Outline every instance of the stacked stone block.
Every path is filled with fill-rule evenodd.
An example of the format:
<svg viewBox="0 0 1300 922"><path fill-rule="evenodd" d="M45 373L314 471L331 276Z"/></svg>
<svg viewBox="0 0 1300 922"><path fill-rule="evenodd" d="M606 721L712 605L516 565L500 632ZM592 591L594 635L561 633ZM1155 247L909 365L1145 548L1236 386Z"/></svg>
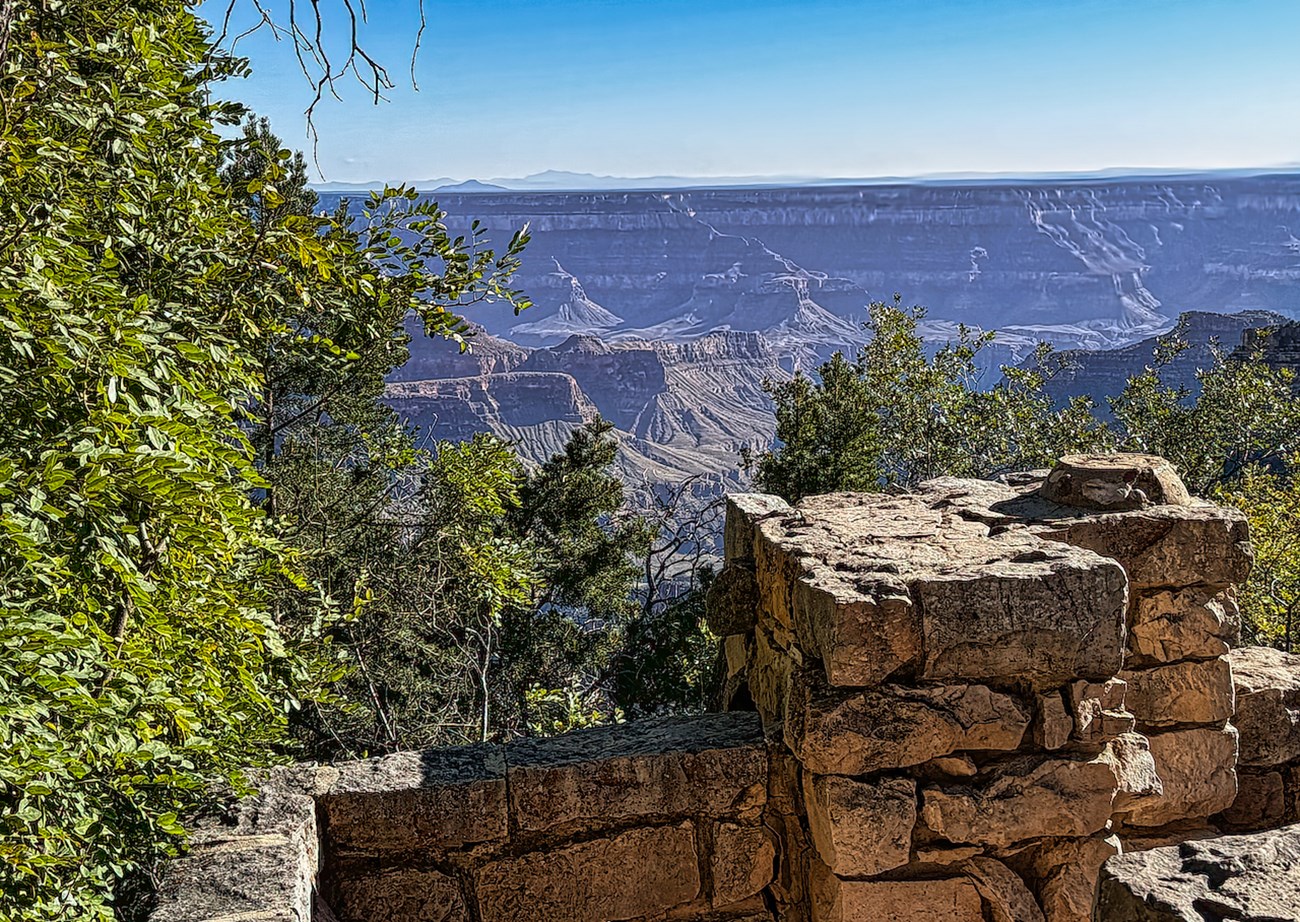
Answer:
<svg viewBox="0 0 1300 922"><path fill-rule="evenodd" d="M1230 655L1236 698L1235 722L1240 735L1238 764L1239 790L1233 805L1217 818L1217 825L1234 831L1271 829L1286 823L1300 823L1300 656L1270 648L1244 647L1233 650Z"/></svg>
<svg viewBox="0 0 1300 922"><path fill-rule="evenodd" d="M805 878L805 885L780 892L782 918L837 922L1090 919L1097 871L1125 837L1152 845L1226 808L1236 791L1231 672L1225 655L1234 624L1230 587L1245 576L1250 559L1241 516L1191 499L1166 463L1149 457L1066 458L1049 479L1009 485L947 479L931 481L909 496L846 494L810 498L792 509L771 496L733 496L726 529L726 565L708 606L715 629L725 633L728 706L754 706L794 759L779 878Z"/></svg>
<svg viewBox="0 0 1300 922"><path fill-rule="evenodd" d="M321 891L338 922L603 922L608 919L674 919L686 922L757 922L772 919L762 894L774 875L775 839L763 823L768 796L768 752L754 714L735 713L675 721L648 721L578 732L554 738L407 753L330 767L297 770L293 784L309 788L320 810L327 859L321 871Z"/></svg>

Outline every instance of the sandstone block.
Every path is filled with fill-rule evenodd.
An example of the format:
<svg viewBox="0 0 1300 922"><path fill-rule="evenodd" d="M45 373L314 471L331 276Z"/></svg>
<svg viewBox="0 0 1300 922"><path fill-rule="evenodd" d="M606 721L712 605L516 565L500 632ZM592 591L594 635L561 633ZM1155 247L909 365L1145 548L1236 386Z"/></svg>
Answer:
<svg viewBox="0 0 1300 922"><path fill-rule="evenodd" d="M1159 456L1130 453L1078 454L1063 456L1039 488L1039 495L1052 502L1071 507L1108 511L1123 511L1143 508L1149 505L1190 505L1192 498L1170 462Z"/></svg>
<svg viewBox="0 0 1300 922"><path fill-rule="evenodd" d="M709 587L705 600L706 619L712 633L722 636L745 633L751 630L756 622L760 601L758 581L753 566L734 563L726 566Z"/></svg>
<svg viewBox="0 0 1300 922"><path fill-rule="evenodd" d="M778 725L785 720L794 673L802 668L799 661L797 648L783 648L773 637L768 623L760 623L754 633L753 652L748 671L748 684L750 695L764 726Z"/></svg>
<svg viewBox="0 0 1300 922"><path fill-rule="evenodd" d="M1074 519L1043 520L1038 530L1042 536L1096 552L1119 562L1126 571L1132 591L1175 589L1201 585L1220 589L1243 582L1253 561L1246 519L1239 510L1205 504L1188 506L1156 506L1133 512L1105 513Z"/></svg>
<svg viewBox="0 0 1300 922"><path fill-rule="evenodd" d="M1272 922L1300 918L1296 895L1300 892L1300 826L1249 835L1219 837L1123 855L1108 860L1101 870L1095 919L1111 922L1205 922L1209 920L1236 920L1240 922Z"/></svg>
<svg viewBox="0 0 1300 922"><path fill-rule="evenodd" d="M329 847L337 854L370 854L421 849L435 852L474 844L505 840L507 833L505 763L500 746L479 745L401 753L337 766L337 780L316 799L327 821Z"/></svg>
<svg viewBox="0 0 1300 922"><path fill-rule="evenodd" d="M1074 728L1073 719L1067 709L1061 692L1055 691L1037 696L1033 737L1035 745L1050 752L1059 749L1069 741Z"/></svg>
<svg viewBox="0 0 1300 922"><path fill-rule="evenodd" d="M1139 726L1155 728L1176 726L1182 724L1218 724L1232 717L1234 705L1232 670L1227 657L1203 661L1187 661L1138 670L1125 670L1119 675L1127 684L1126 707L1136 718Z"/></svg>
<svg viewBox="0 0 1300 922"><path fill-rule="evenodd" d="M710 856L713 880L711 900L713 907L722 907L739 902L758 893L772 881L776 856L775 844L771 835L763 826L743 826L732 823L719 823L714 825L713 844Z"/></svg>
<svg viewBox="0 0 1300 922"><path fill-rule="evenodd" d="M1028 541L1024 533L1012 532L986 541L1005 546L1006 558L987 560L978 546L968 551L971 563L911 580L911 593L921 611L924 652L922 675L930 680L1025 680L1046 688L1079 677L1112 677L1122 665L1128 589L1123 571L1115 563L1078 550L1063 554L1051 545Z"/></svg>
<svg viewBox="0 0 1300 922"><path fill-rule="evenodd" d="M1079 760L1024 757L999 765L996 771L987 771L987 781L967 786L928 786L923 793L922 817L927 827L940 837L951 842L1006 846L1037 837L1066 835L1087 836L1103 828L1109 820L1118 782L1112 765L1104 759Z"/></svg>
<svg viewBox="0 0 1300 922"><path fill-rule="evenodd" d="M308 796L274 792L245 800L236 807L236 825L202 829L194 835L188 855L166 863L152 922L198 922L256 914L267 922L297 922L310 918L314 880L317 869L317 829L314 805Z"/></svg>
<svg viewBox="0 0 1300 922"><path fill-rule="evenodd" d="M936 880L860 881L841 880L824 868L814 864L812 887L812 922L984 922L982 901L973 881L964 877L950 877Z"/></svg>
<svg viewBox="0 0 1300 922"><path fill-rule="evenodd" d="M1077 681L1066 688L1066 695L1073 721L1074 737L1082 742L1096 744L1133 730L1135 725L1135 717L1124 708L1128 684L1120 679L1110 679L1101 682Z"/></svg>
<svg viewBox="0 0 1300 922"><path fill-rule="evenodd" d="M1025 872L1032 888L1037 894L1046 922L1091 922L1097 880L1102 864L1109 858L1120 853L1119 839L1112 835L1097 834L1086 838L1046 838L1025 855Z"/></svg>
<svg viewBox="0 0 1300 922"><path fill-rule="evenodd" d="M1233 650L1230 656L1236 693L1236 713L1233 721L1240 734L1240 760L1243 765L1274 766L1300 759L1300 656L1262 647L1246 647Z"/></svg>
<svg viewBox="0 0 1300 922"><path fill-rule="evenodd" d="M1238 771L1238 793L1231 806L1216 818L1219 823L1228 828L1246 830L1257 830L1277 827L1285 822L1287 810L1283 776L1279 771Z"/></svg>
<svg viewBox="0 0 1300 922"><path fill-rule="evenodd" d="M1117 779L1117 792L1111 809L1116 812L1126 812L1145 802L1163 796L1163 786L1158 774L1147 737L1137 733L1124 733L1107 743L1098 757L1111 765Z"/></svg>
<svg viewBox="0 0 1300 922"><path fill-rule="evenodd" d="M554 835L696 815L731 818L756 817L766 800L768 759L758 715L744 711L685 718L648 720L573 732L555 737L519 741L506 747L510 810L514 825L521 833Z"/></svg>
<svg viewBox="0 0 1300 922"><path fill-rule="evenodd" d="M921 766L921 773L929 777L969 778L977 774L978 769L974 762L969 756L961 755L938 757Z"/></svg>
<svg viewBox="0 0 1300 922"><path fill-rule="evenodd" d="M912 779L894 778L866 782L838 776L804 774L805 801L812 840L823 863L840 877L869 877L908 863L916 817L916 783Z"/></svg>
<svg viewBox="0 0 1300 922"><path fill-rule="evenodd" d="M973 857L959 868L972 880L987 905L990 922L1045 922L1042 911L1022 879L1001 862L988 857Z"/></svg>
<svg viewBox="0 0 1300 922"><path fill-rule="evenodd" d="M913 863L920 864L957 865L982 854L983 850L980 846L949 846L927 845L916 848L913 858Z"/></svg>
<svg viewBox="0 0 1300 922"><path fill-rule="evenodd" d="M365 873L335 881L334 892L330 905L340 922L469 922L470 916L458 884L454 878L434 870L398 869Z"/></svg>
<svg viewBox="0 0 1300 922"><path fill-rule="evenodd" d="M697 898L701 888L694 833L690 822L674 826L634 829L612 836L489 863L474 874L481 922L604 922L611 919L629 919L659 913Z"/></svg>
<svg viewBox="0 0 1300 922"><path fill-rule="evenodd" d="M919 661L921 650L920 619L903 585L882 580L849 584L837 575L820 568L794 586L792 605L795 625L802 644L821 657L829 684L843 686L867 686L877 684L901 668Z"/></svg>
<svg viewBox="0 0 1300 922"><path fill-rule="evenodd" d="M963 685L911 688L889 685L861 692L848 693L830 688L813 676L802 675L791 692L789 710L784 728L787 743L808 771L818 774L860 775L880 770L912 766L962 750L1015 750L1031 722L1028 712L1010 696L979 685Z"/></svg>
<svg viewBox="0 0 1300 922"><path fill-rule="evenodd" d="M753 493L736 493L727 495L724 525L724 555L727 562L752 562L754 557L754 529L756 524L767 518L788 515L791 510L786 501L774 495Z"/></svg>
<svg viewBox="0 0 1300 922"><path fill-rule="evenodd" d="M1226 655L1239 630L1240 618L1235 601L1226 593L1212 593L1199 588L1142 593L1131 604L1126 665L1132 667L1174 662L1187 659L1206 659Z"/></svg>
<svg viewBox="0 0 1300 922"><path fill-rule="evenodd" d="M1228 808L1235 798L1237 789L1236 772L1237 731L1230 725L1223 728L1197 728L1149 735L1150 750L1164 791L1160 798L1142 801L1123 817L1130 826L1154 827L1180 821L1203 819Z"/></svg>

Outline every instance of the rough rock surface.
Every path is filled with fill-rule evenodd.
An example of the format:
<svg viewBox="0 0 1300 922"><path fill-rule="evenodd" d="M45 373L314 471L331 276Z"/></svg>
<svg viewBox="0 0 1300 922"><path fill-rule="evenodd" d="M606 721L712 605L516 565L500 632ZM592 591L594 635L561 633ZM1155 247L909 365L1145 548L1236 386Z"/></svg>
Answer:
<svg viewBox="0 0 1300 922"><path fill-rule="evenodd" d="M922 815L926 826L938 836L952 842L1008 846L1028 839L1057 835L1087 836L1103 828L1109 820L1117 785L1114 766L1102 758L1090 760L1024 757L999 765L984 784L935 786L924 789Z"/></svg>
<svg viewBox="0 0 1300 922"><path fill-rule="evenodd" d="M1235 722L1241 737L1240 761L1243 765L1274 766L1300 759L1300 656L1262 647L1245 647L1234 650L1230 656L1237 699Z"/></svg>
<svg viewBox="0 0 1300 922"><path fill-rule="evenodd" d="M979 685L959 685L916 688L889 685L858 693L844 693L819 683L815 674L798 683L792 691L784 738L808 771L819 774L859 775L883 769L912 766L962 750L1016 750L1030 723L1030 714L1010 696Z"/></svg>
<svg viewBox="0 0 1300 922"><path fill-rule="evenodd" d="M1197 728L1149 735L1150 749L1163 790L1161 797L1144 799L1123 817L1128 825L1150 827L1192 819L1209 817L1229 807L1237 794L1236 767L1237 732L1230 725L1225 728Z"/></svg>
<svg viewBox="0 0 1300 922"><path fill-rule="evenodd" d="M1165 590L1139 595L1131 605L1126 666L1135 667L1193 659L1207 659L1227 654L1239 631L1240 617L1235 601L1224 593L1211 593L1199 588Z"/></svg>
<svg viewBox="0 0 1300 922"><path fill-rule="evenodd" d="M842 880L814 862L812 886L812 922L984 922L982 900L974 882L966 876L924 880L855 881Z"/></svg>
<svg viewBox="0 0 1300 922"><path fill-rule="evenodd" d="M1083 454L1062 457L1046 479L1040 491L1043 497L1052 502L1077 508L1110 511L1124 511L1143 508L1148 505L1190 505L1191 497L1171 463L1160 456L1129 454Z"/></svg>
<svg viewBox="0 0 1300 922"><path fill-rule="evenodd" d="M1127 854L1108 860L1102 868L1095 918L1101 922L1269 922L1300 919L1300 825L1243 836L1225 836Z"/></svg>
<svg viewBox="0 0 1300 922"><path fill-rule="evenodd" d="M915 781L907 778L884 779L866 782L842 777L804 774L804 791L811 836L820 858L833 872L842 877L868 877L908 864L917 810Z"/></svg>
<svg viewBox="0 0 1300 922"><path fill-rule="evenodd" d="M1125 670L1119 674L1128 686L1125 701L1126 709L1135 716L1139 727L1169 727L1184 724L1219 724L1233 716L1234 698L1232 669L1226 656L1203 661L1186 661L1137 670Z"/></svg>

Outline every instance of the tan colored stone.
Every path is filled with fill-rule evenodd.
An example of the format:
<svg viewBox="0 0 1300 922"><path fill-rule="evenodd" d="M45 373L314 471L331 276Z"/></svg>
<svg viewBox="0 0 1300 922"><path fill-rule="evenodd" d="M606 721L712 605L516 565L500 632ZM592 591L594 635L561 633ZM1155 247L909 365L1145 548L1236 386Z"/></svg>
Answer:
<svg viewBox="0 0 1300 922"><path fill-rule="evenodd" d="M1227 720L1233 715L1234 699L1232 670L1226 657L1203 661L1187 661L1138 670L1125 670L1119 674L1127 683L1126 709L1134 715L1139 726L1153 728L1192 724L1216 724Z"/></svg>
<svg viewBox="0 0 1300 922"><path fill-rule="evenodd" d="M910 688L888 685L862 692L845 692L827 687L819 676L802 673L791 692L790 705L784 727L786 742L808 770L816 774L860 775L879 770L917 765L961 750L1015 750L1029 726L1029 716L1012 697L978 685L965 685Z"/></svg>
<svg viewBox="0 0 1300 922"><path fill-rule="evenodd" d="M1102 682L1078 681L1067 687L1067 698L1073 721L1075 739L1085 743L1096 744L1134 730L1136 718L1124 708L1127 685L1123 680L1113 678Z"/></svg>
<svg viewBox="0 0 1300 922"><path fill-rule="evenodd" d="M1253 561L1246 519L1239 510L1207 504L1189 506L1155 506L1134 512L1104 513L1073 519L1044 519L1037 529L1043 537L1090 550L1119 562L1127 574L1132 592L1205 585L1216 590L1244 582Z"/></svg>
<svg viewBox="0 0 1300 922"><path fill-rule="evenodd" d="M1117 780L1117 792L1111 809L1115 812L1127 812L1143 802L1163 796L1163 789L1147 737L1137 733L1124 733L1106 743L1098 757L1111 765Z"/></svg>
<svg viewBox="0 0 1300 922"><path fill-rule="evenodd" d="M1154 827L1180 821L1203 819L1228 808L1236 797L1236 769L1237 731L1230 725L1224 728L1197 728L1149 735L1150 748L1163 789L1162 797L1140 803L1124 816L1125 823L1134 826Z"/></svg>
<svg viewBox="0 0 1300 922"><path fill-rule="evenodd" d="M480 843L503 841L507 834L507 809L504 759L500 746L478 745L400 753L336 766L338 775L327 792L320 794L316 800L327 822L332 850L339 855L362 855L415 850L434 852Z"/></svg>
<svg viewBox="0 0 1300 922"><path fill-rule="evenodd" d="M938 757L925 763L921 768L921 772L928 777L941 776L957 778L965 778L972 777L977 774L978 768L970 756L960 755Z"/></svg>
<svg viewBox="0 0 1300 922"><path fill-rule="evenodd" d="M779 725L785 720L793 676L800 667L795 658L796 650L782 648L774 639L767 623L759 623L754 634L753 653L748 672L748 684L751 697L764 725L769 726Z"/></svg>
<svg viewBox="0 0 1300 922"><path fill-rule="evenodd" d="M829 684L841 686L875 686L903 667L916 663L921 655L920 619L904 586L896 582L878 580L847 585L833 573L819 568L794 587L792 600L794 620L801 642L822 660Z"/></svg>
<svg viewBox="0 0 1300 922"><path fill-rule="evenodd" d="M1074 728L1073 720L1066 707L1062 694L1058 690L1037 696L1033 737L1035 745L1046 750L1053 751L1061 748L1068 742Z"/></svg>
<svg viewBox="0 0 1300 922"><path fill-rule="evenodd" d="M1022 879L1001 862L988 857L975 857L966 862L960 869L973 880L988 909L989 922L1044 922L1043 913Z"/></svg>
<svg viewBox="0 0 1300 922"><path fill-rule="evenodd" d="M474 876L481 922L603 922L654 914L697 898L701 888L694 833L690 822L674 826L632 829L614 836L541 851L485 864Z"/></svg>
<svg viewBox="0 0 1300 922"><path fill-rule="evenodd" d="M1238 793L1231 806L1217 817L1217 822L1226 827L1236 830L1258 830L1282 826L1286 820L1286 809L1285 788L1282 773L1275 771L1238 771Z"/></svg>
<svg viewBox="0 0 1300 922"><path fill-rule="evenodd" d="M1236 693L1236 712L1233 721L1240 733L1240 760L1243 765L1270 767L1300 759L1300 656L1262 647L1244 647L1233 650L1230 656Z"/></svg>
<svg viewBox="0 0 1300 922"><path fill-rule="evenodd" d="M838 776L815 775L804 773L805 801L812 840L823 863L840 877L867 877L908 864L916 816L916 783L913 779L891 778L865 782Z"/></svg>
<svg viewBox="0 0 1300 922"><path fill-rule="evenodd" d="M366 873L336 881L331 907L341 922L469 922L470 916L457 881L452 877L434 870L419 870L403 868Z"/></svg>
<svg viewBox="0 0 1300 922"><path fill-rule="evenodd" d="M1061 457L1039 489L1039 495L1048 501L1077 508L1111 511L1139 509L1151 505L1190 505L1193 499L1171 463L1160 456L1129 453L1094 454L1069 455Z"/></svg>
<svg viewBox="0 0 1300 922"><path fill-rule="evenodd" d="M1056 835L1086 836L1103 828L1109 820L1117 783L1112 764L1100 758L1089 761L1024 757L999 765L982 785L927 787L923 794L922 816L926 826L938 836L951 842L1006 846L1037 837Z"/></svg>
<svg viewBox="0 0 1300 922"><path fill-rule="evenodd" d="M981 855L983 850L980 846L926 846L915 849L912 864L928 864L953 865L962 863L971 858Z"/></svg>
<svg viewBox="0 0 1300 922"><path fill-rule="evenodd" d="M812 888L812 922L984 922L982 901L973 881L964 877L953 877L935 880L873 881L841 880L814 861Z"/></svg>
<svg viewBox="0 0 1300 922"><path fill-rule="evenodd" d="M714 826L713 845L710 857L712 868L712 905L716 908L739 902L758 893L772 881L776 855L775 844L771 835L763 826L743 826L732 823L719 823Z"/></svg>
<svg viewBox="0 0 1300 922"><path fill-rule="evenodd" d="M1100 833L1086 838L1049 838L1027 853L1026 871L1031 887L1038 897L1046 922L1093 922L1093 896L1101 866L1109 858L1122 852L1117 836Z"/></svg>
<svg viewBox="0 0 1300 922"><path fill-rule="evenodd" d="M1030 541L1024 532L1010 531L984 541L1004 549L1005 558L988 560L979 545L968 552L972 560L910 581L912 595L921 611L924 653L921 676L937 680L966 680L1017 679L1048 688L1079 676L1094 677L1114 675L1122 665L1128 587L1122 570L1114 562L1076 549L1064 554L1051 545Z"/></svg>
<svg viewBox="0 0 1300 922"><path fill-rule="evenodd" d="M635 822L650 822L697 815L733 818L758 815L766 799L768 757L757 714L734 712L689 718L655 719L573 732L556 737L522 740L506 746L510 807L514 827L525 833L559 834L592 831Z"/></svg>
<svg viewBox="0 0 1300 922"><path fill-rule="evenodd" d="M791 511L787 502L779 497L768 494L748 493L733 493L727 495L724 525L724 553L726 562L752 562L754 558L754 531L756 524L768 518L789 515Z"/></svg>
<svg viewBox="0 0 1300 922"><path fill-rule="evenodd" d="M1207 659L1227 654L1239 630L1240 617L1235 600L1227 593L1211 593L1199 588L1167 590L1139 595L1131 604L1126 665L1134 667L1192 659Z"/></svg>
<svg viewBox="0 0 1300 922"><path fill-rule="evenodd" d="M752 630L757 619L760 602L759 588L756 575L752 565L734 563L726 566L708 588L705 600L706 620L711 631L718 635L742 634Z"/></svg>

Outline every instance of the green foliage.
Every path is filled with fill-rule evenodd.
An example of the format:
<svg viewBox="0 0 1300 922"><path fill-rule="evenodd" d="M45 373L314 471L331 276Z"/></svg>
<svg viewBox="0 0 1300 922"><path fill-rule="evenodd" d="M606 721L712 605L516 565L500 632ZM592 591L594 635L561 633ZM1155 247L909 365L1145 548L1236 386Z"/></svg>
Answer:
<svg viewBox="0 0 1300 922"><path fill-rule="evenodd" d="M1287 459L1285 477L1256 466L1247 468L1237 480L1218 494L1218 499L1242 509L1249 521L1256 563L1239 597L1242 613L1243 643L1270 645L1292 652L1300 635L1300 521L1300 479L1294 475L1300 468L1300 458L1294 455Z"/></svg>
<svg viewBox="0 0 1300 922"><path fill-rule="evenodd" d="M0 408L0 875L0 917L8 919L105 919L138 911L133 889L182 838L178 819L214 782L275 758L286 742L287 715L310 703L337 669L325 658L330 606L347 614L364 598L364 569L346 555L366 541L335 543L334 501L382 497L412 449L374 402L385 371L403 359L400 318L415 310L429 332L464 341L463 307L482 302L528 303L508 284L527 234L519 234L500 257L481 245L481 229L468 240L450 238L437 208L404 189L372 195L361 218L313 216L300 162L279 148L259 122L234 143L221 140L217 126L237 123L240 109L213 100L217 82L244 69L211 48L205 26L178 2L139 0L107 7L79 0L14 5L0 72L0 207L8 229L0 240L0 379L8 397ZM286 484L300 477L301 492L276 511ZM327 549L306 554L308 533Z"/></svg>
<svg viewBox="0 0 1300 922"><path fill-rule="evenodd" d="M980 389L979 354L992 338L960 327L958 339L929 356L917 328L923 309L903 309L897 295L893 304L872 303L867 327L873 338L852 362L839 353L821 367L816 382L798 373L791 381L768 385L776 406L778 448L757 457L757 480L763 489L792 499L837 490L875 490L909 486L939 475L986 477L1005 472L1043 466L1060 454L1102 442L1104 431L1083 399L1056 410L1043 390L1044 372L1004 368L1005 379L990 388Z"/></svg>

